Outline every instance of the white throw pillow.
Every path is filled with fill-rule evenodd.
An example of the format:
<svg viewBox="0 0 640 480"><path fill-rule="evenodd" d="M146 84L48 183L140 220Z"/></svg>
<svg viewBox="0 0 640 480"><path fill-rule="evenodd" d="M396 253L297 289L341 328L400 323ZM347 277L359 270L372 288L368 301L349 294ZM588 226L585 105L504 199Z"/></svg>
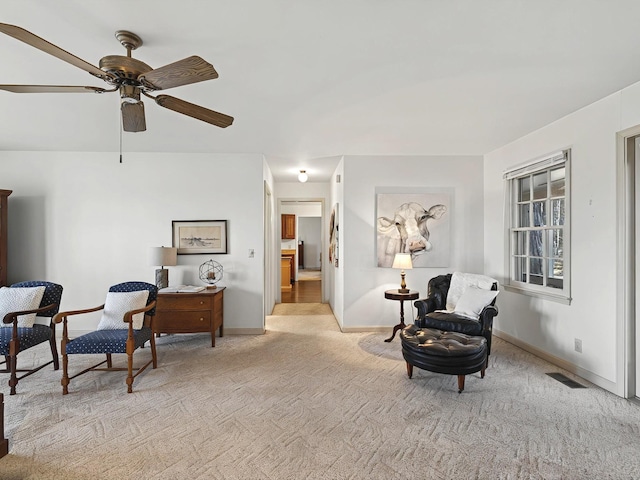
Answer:
<svg viewBox="0 0 640 480"><path fill-rule="evenodd" d="M6 324L2 321L7 313L39 309L45 290L44 286L37 287L0 287L0 327L12 327L12 323ZM32 314L22 315L18 317L18 326L32 328L37 314Z"/></svg>
<svg viewBox="0 0 640 480"><path fill-rule="evenodd" d="M458 300L454 313L477 319L485 306L489 305L498 294L498 290L487 290L471 287L466 289L466 290Z"/></svg>
<svg viewBox="0 0 640 480"><path fill-rule="evenodd" d="M492 278L484 275L470 273L454 272L452 275L446 301L446 311L455 311L458 300L467 289L471 287L480 289L489 290L491 289L493 284L498 282Z"/></svg>
<svg viewBox="0 0 640 480"><path fill-rule="evenodd" d="M128 329L128 325L124 320L124 316L126 312L142 308L146 306L149 293L148 289L139 291L127 292L108 292L104 308L101 319L96 330L107 330ZM143 327L144 319L144 313L140 313L133 316L133 328L138 330Z"/></svg>

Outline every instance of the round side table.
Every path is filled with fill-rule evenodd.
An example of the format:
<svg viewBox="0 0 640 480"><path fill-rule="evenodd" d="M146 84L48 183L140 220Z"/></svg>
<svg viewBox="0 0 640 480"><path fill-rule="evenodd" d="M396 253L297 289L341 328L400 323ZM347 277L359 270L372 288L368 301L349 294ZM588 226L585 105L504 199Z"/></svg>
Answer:
<svg viewBox="0 0 640 480"><path fill-rule="evenodd" d="M404 322L404 309L403 305L405 300L415 300L419 298L419 291L411 290L407 293L403 293L398 291L398 289L394 289L385 291L385 299L395 300L400 302L400 323L394 326L392 336L384 341L387 342L391 342L395 336L396 332L406 326Z"/></svg>

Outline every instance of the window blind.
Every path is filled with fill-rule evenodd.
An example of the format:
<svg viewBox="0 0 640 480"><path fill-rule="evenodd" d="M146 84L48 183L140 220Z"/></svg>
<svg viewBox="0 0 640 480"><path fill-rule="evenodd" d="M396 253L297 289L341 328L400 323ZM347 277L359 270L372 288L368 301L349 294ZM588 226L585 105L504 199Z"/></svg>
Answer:
<svg viewBox="0 0 640 480"><path fill-rule="evenodd" d="M565 151L556 152L550 155L540 158L531 161L508 169L503 172L503 178L506 180L510 180L533 172L541 169L548 168L567 161L568 155L568 150L563 150Z"/></svg>

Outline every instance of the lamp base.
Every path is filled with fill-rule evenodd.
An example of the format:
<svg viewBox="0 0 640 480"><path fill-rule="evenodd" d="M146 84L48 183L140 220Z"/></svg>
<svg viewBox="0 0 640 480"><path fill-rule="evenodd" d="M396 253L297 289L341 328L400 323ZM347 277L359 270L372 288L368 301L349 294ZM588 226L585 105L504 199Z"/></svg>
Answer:
<svg viewBox="0 0 640 480"><path fill-rule="evenodd" d="M410 291L410 289L404 288L399 288L398 291L398 293L409 293Z"/></svg>
<svg viewBox="0 0 640 480"><path fill-rule="evenodd" d="M168 269L157 269L155 272L155 279L156 285L158 289L167 288L168 286Z"/></svg>

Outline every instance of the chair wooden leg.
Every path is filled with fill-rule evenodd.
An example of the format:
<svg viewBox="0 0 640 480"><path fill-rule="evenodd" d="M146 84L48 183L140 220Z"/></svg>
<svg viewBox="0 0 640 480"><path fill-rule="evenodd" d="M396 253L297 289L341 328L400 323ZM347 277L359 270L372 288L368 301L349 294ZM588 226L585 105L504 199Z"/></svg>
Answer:
<svg viewBox="0 0 640 480"><path fill-rule="evenodd" d="M157 368L157 358L155 340L154 336L152 334L150 341L151 350L152 356L152 362L153 360L152 366L154 369Z"/></svg>
<svg viewBox="0 0 640 480"><path fill-rule="evenodd" d="M132 393L132 385L134 380L133 375L133 356L132 352L127 354L128 360L128 375L126 380L127 386L127 391L128 393Z"/></svg>
<svg viewBox="0 0 640 480"><path fill-rule="evenodd" d="M485 376L485 369L484 367L481 371L481 378L484 378Z"/></svg>
<svg viewBox="0 0 640 480"><path fill-rule="evenodd" d="M15 355L11 355L9 358L10 374L10 378L8 383L10 387L10 395L16 395L16 387L18 382L17 375L17 358Z"/></svg>
<svg viewBox="0 0 640 480"><path fill-rule="evenodd" d="M68 394L68 387L70 380L68 374L68 356L65 352L66 352L66 345L62 345L62 352L63 350L62 359L63 373L61 383L63 390L63 395Z"/></svg>
<svg viewBox="0 0 640 480"><path fill-rule="evenodd" d="M19 341L12 339L9 344L9 362L10 378L8 383L10 387L10 395L16 395L16 386L18 382L17 375L17 355L19 348Z"/></svg>
<svg viewBox="0 0 640 480"><path fill-rule="evenodd" d="M465 375L458 375L458 385L459 393L461 393L464 389L465 379Z"/></svg>
<svg viewBox="0 0 640 480"><path fill-rule="evenodd" d="M59 358L57 350L55 335L55 330L50 340L50 347L51 349L53 362L54 370L59 370Z"/></svg>
<svg viewBox="0 0 640 480"><path fill-rule="evenodd" d="M412 377L413 371L413 365L408 362L406 362L407 372L408 376L411 380Z"/></svg>

